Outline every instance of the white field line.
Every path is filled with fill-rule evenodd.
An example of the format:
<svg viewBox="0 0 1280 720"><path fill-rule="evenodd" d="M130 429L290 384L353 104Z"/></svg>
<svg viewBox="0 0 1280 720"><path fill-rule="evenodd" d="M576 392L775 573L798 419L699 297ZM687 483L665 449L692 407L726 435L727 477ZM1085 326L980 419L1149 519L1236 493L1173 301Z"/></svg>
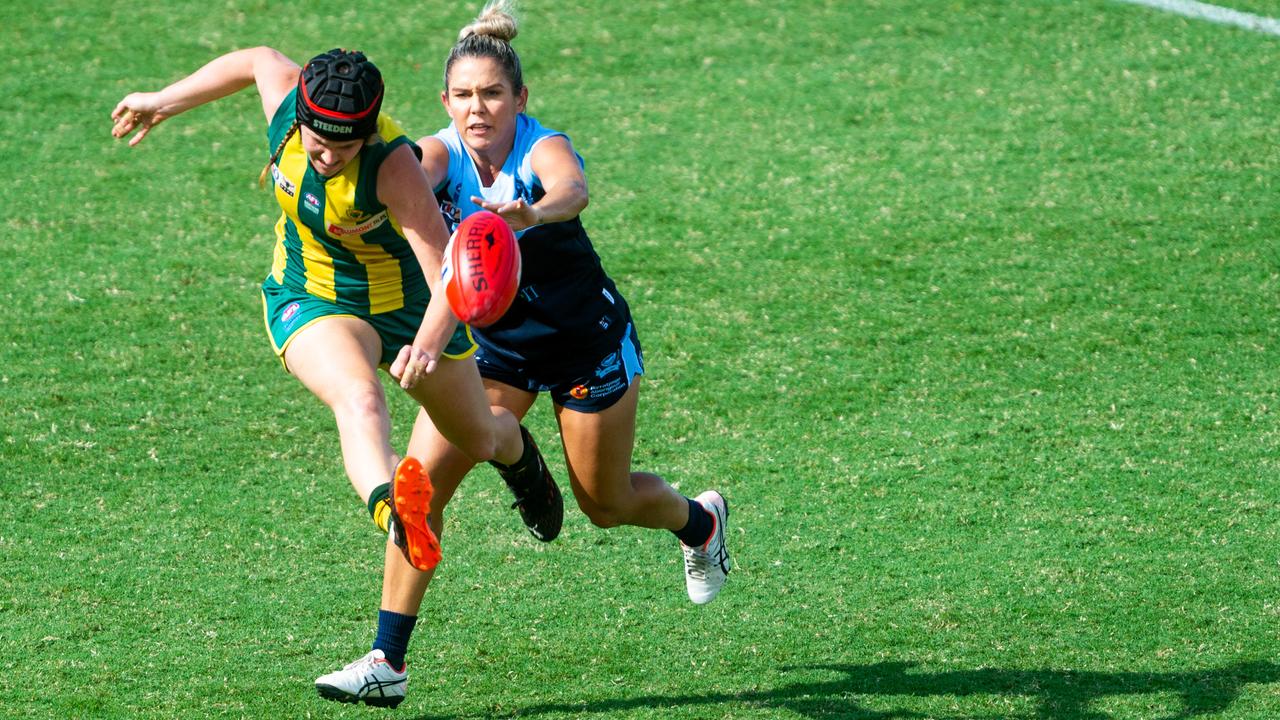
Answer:
<svg viewBox="0 0 1280 720"><path fill-rule="evenodd" d="M1280 20L1274 18L1248 13L1193 0L1118 0L1116 1L1145 6L1193 18L1242 28L1280 37Z"/></svg>

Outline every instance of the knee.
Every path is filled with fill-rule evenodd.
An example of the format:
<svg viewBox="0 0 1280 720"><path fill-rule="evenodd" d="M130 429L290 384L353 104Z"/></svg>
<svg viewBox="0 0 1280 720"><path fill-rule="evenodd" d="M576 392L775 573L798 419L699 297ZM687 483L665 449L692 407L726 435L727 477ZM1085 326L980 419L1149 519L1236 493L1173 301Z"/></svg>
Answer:
<svg viewBox="0 0 1280 720"><path fill-rule="evenodd" d="M603 529L613 528L628 524L629 514L628 509L621 504L614 502L597 502L592 500L580 499L578 504L580 508L594 526Z"/></svg>
<svg viewBox="0 0 1280 720"><path fill-rule="evenodd" d="M347 419L357 422L377 422L387 417L387 408L384 394L380 385L372 383L361 383L346 390L331 406L334 413L341 419Z"/></svg>
<svg viewBox="0 0 1280 720"><path fill-rule="evenodd" d="M661 478L645 473L623 473L615 475L605 470L585 476L574 475L575 495L581 510L596 527L607 529L624 525L655 527L646 521L652 512L658 487L668 487Z"/></svg>

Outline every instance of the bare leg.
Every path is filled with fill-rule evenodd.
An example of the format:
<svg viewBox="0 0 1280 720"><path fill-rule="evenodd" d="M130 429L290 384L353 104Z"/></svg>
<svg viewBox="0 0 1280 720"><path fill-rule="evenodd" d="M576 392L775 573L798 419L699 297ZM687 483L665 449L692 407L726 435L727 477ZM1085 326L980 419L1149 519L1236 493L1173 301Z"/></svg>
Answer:
<svg viewBox="0 0 1280 720"><path fill-rule="evenodd" d="M653 474L629 471L638 396L638 383L634 383L618 403L601 413L587 414L556 407L572 486L580 506L595 525L606 528L624 524L649 528L662 528L672 531L680 538L685 568L686 589L690 600L696 604L707 604L718 595L730 570L730 560L724 542L724 524L728 515L727 504L719 493L710 490L694 499L706 512L691 516L691 503L661 478Z"/></svg>
<svg viewBox="0 0 1280 720"><path fill-rule="evenodd" d="M475 464L471 457L451 445L435 426L425 410L420 410L406 453L421 459L434 487L430 523L437 536L441 537L445 507L456 491L464 477ZM422 599L435 571L420 572L406 561L399 549L389 542L386 554L381 605L382 609L408 615L417 615ZM536 395L497 383L484 381L485 392L493 409L503 408L518 421L522 419L536 399Z"/></svg>
<svg viewBox="0 0 1280 720"><path fill-rule="evenodd" d="M523 453L523 440L519 428L519 419L504 407L493 407L486 399L486 392L473 358L461 359L442 359L435 370L420 381L409 393L425 410L431 423L446 440L475 463L495 459L505 464L517 462ZM428 446L427 451L439 449ZM428 464L426 468L434 481Z"/></svg>
<svg viewBox="0 0 1280 720"><path fill-rule="evenodd" d="M597 413L584 413L557 406L556 413L559 422L572 489L580 507L594 525L605 528L625 525L672 530L683 528L689 519L689 506L685 498L660 477L649 473L631 472L631 465L639 387L638 377L621 400L604 411Z"/></svg>
<svg viewBox="0 0 1280 720"><path fill-rule="evenodd" d="M319 321L302 331L289 345L285 354L286 366L305 386L332 410L338 427L345 469L349 479L362 500L367 501L372 490L390 479L398 458L390 444L390 423L385 396L377 372L381 343L376 331L364 321L351 317L330 317Z"/></svg>

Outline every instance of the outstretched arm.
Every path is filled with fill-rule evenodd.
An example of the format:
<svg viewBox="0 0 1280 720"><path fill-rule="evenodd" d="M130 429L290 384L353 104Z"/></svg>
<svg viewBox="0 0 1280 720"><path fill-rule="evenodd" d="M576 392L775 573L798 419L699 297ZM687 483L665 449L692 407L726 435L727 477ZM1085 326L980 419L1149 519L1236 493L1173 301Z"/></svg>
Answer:
<svg viewBox="0 0 1280 720"><path fill-rule="evenodd" d="M569 220L577 216L587 206L589 198L585 176L569 141L564 136L553 136L540 141L534 146L531 157L532 169L542 183L546 195L530 206L522 197L507 203L491 203L479 197L472 197L471 201L484 209L497 213L509 224L514 232L536 225Z"/></svg>
<svg viewBox="0 0 1280 720"><path fill-rule="evenodd" d="M269 122L281 102L297 81L300 69L293 61L270 47L256 47L232 52L214 59L193 73L159 91L131 93L119 102L112 113L114 138L122 138L137 129L129 143L130 147L139 143L154 126L186 110L225 97L253 84L257 85L266 116Z"/></svg>

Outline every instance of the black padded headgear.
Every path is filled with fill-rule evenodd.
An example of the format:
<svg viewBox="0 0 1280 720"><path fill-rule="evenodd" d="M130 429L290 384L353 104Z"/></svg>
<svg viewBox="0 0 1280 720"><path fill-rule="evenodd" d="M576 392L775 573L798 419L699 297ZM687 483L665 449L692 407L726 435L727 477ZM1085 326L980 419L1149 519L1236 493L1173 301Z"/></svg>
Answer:
<svg viewBox="0 0 1280 720"><path fill-rule="evenodd" d="M334 49L310 59L301 74L296 99L296 115L298 122L324 137L335 140L349 140L366 138L376 132L378 115L382 100L384 87L380 71L362 52Z"/></svg>

